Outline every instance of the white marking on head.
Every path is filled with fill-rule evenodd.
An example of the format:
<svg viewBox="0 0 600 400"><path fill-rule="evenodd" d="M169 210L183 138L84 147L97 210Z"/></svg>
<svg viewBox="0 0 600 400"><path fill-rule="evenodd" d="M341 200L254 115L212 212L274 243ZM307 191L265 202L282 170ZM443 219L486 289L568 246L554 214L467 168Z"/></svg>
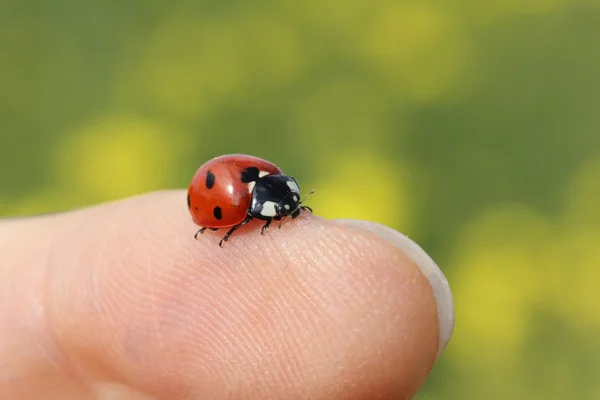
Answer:
<svg viewBox="0 0 600 400"><path fill-rule="evenodd" d="M248 183L248 191L251 195L253 191L255 186L256 182L253 181Z"/></svg>
<svg viewBox="0 0 600 400"><path fill-rule="evenodd" d="M292 192L299 193L300 191L300 190L296 182L292 181L288 181L286 182L288 186Z"/></svg>
<svg viewBox="0 0 600 400"><path fill-rule="evenodd" d="M270 174L269 172L265 171L259 171L259 175L258 173L259 178L261 178Z"/></svg>
<svg viewBox="0 0 600 400"><path fill-rule="evenodd" d="M298 196L294 195L292 197L295 202L297 202L299 200Z"/></svg>
<svg viewBox="0 0 600 400"><path fill-rule="evenodd" d="M290 210L290 206L287 204L285 204L284 207L286 210Z"/></svg>
<svg viewBox="0 0 600 400"><path fill-rule="evenodd" d="M276 203L275 203L271 201L267 201L263 203L263 207L260 213L260 215L264 216L265 217L275 217L277 214L275 207Z"/></svg>

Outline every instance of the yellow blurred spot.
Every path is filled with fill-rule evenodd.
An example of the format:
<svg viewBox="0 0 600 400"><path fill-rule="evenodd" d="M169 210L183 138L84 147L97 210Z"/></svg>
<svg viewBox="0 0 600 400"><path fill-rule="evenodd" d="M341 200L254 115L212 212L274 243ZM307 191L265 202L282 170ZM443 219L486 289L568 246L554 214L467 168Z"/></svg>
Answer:
<svg viewBox="0 0 600 400"><path fill-rule="evenodd" d="M550 238L550 225L540 217L520 206L509 206L503 209L491 210L466 227L460 238L457 257L454 263L458 274L453 281L453 291L456 303L456 328L453 340L455 346L463 351L469 351L482 357L491 356L502 358L512 358L527 334L531 323L530 316L532 311L546 300L547 285L543 260L544 251Z"/></svg>
<svg viewBox="0 0 600 400"><path fill-rule="evenodd" d="M520 206L508 206L484 213L466 227L460 237L454 267L457 274L451 281L456 304L456 327L452 346L463 354L467 352L483 357L491 356L508 361L515 356L536 323L531 317L541 310L560 319L570 327L582 331L600 329L600 315L597 308L600 303L600 267L600 226L598 217L600 164L598 160L582 168L574 181L566 220L551 222Z"/></svg>
<svg viewBox="0 0 600 400"><path fill-rule="evenodd" d="M150 122L133 118L109 117L81 130L74 135L61 147L57 157L59 179L70 191L81 192L92 201L112 199L161 188L169 181L174 160L172 145L168 135Z"/></svg>
<svg viewBox="0 0 600 400"><path fill-rule="evenodd" d="M399 86L402 91L416 101L426 101L435 100L447 94L458 86L464 78L463 70L468 54L469 44L466 37L460 30L461 22L448 12L440 8L434 8L430 5L409 5L398 2L395 6L383 9L380 16L374 20L366 39L366 47L367 59L372 60L390 82Z"/></svg>
<svg viewBox="0 0 600 400"><path fill-rule="evenodd" d="M563 240L551 246L550 260L552 268L545 273L551 290L548 291L549 303L570 325L585 329L591 328L600 329L600 227L599 225L593 229L582 227L577 230L565 230Z"/></svg>
<svg viewBox="0 0 600 400"><path fill-rule="evenodd" d="M560 286L556 288L554 301L557 307L564 313L565 317L582 326L594 326L600 329L600 292L599 288L600 275L600 157L583 166L573 179L568 198L564 222L564 226L561 230L564 235L563 240L552 247L553 251L552 256L555 263L554 280Z"/></svg>
<svg viewBox="0 0 600 400"><path fill-rule="evenodd" d="M408 182L409 177L396 162L389 162L379 157L375 154L362 153L358 152L328 159L319 180L314 182L312 186L305 185L305 190L315 188L317 193L308 200L307 204L317 210L319 215L328 218L346 218L363 219L390 225L399 225L404 228L410 223L410 209L407 192Z"/></svg>

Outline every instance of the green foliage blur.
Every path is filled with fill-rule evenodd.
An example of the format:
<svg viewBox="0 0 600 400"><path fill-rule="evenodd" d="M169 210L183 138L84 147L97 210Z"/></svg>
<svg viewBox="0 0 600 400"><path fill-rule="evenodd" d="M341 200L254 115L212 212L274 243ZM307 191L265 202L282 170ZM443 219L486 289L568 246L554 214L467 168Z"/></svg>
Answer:
<svg viewBox="0 0 600 400"><path fill-rule="evenodd" d="M338 0L290 2L252 1L35 1L0 0L0 215L11 216L57 211L160 189L186 187L196 169L209 158L226 153L245 153L267 158L298 179L302 188L318 190L309 202L319 216L368 219L391 225L421 243L447 274L456 299L456 333L419 399L600 399L600 81L600 2L587 0L456 0L396 1Z"/></svg>

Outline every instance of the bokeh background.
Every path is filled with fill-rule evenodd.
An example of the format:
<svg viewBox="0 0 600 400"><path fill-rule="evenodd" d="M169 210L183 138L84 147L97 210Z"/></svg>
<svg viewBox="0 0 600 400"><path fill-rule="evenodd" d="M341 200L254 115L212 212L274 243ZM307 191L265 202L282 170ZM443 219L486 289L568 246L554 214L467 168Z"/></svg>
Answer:
<svg viewBox="0 0 600 400"><path fill-rule="evenodd" d="M318 190L309 202L319 216L369 219L391 225L421 243L447 274L455 295L457 323L454 336L419 399L600 399L600 49L600 0L473 0L377 1L358 0L250 1L32 1L0 0L0 216L13 216L58 211L165 188L186 187L193 173L205 160L221 154L239 152L265 157L296 177L303 188Z"/></svg>

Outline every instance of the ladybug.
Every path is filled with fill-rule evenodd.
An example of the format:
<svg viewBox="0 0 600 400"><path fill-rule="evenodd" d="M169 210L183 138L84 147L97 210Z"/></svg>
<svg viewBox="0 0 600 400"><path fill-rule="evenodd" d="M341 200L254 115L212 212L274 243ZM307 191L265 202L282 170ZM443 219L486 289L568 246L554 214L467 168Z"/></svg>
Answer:
<svg viewBox="0 0 600 400"><path fill-rule="evenodd" d="M209 160L197 170L188 189L187 204L194 223L202 228L195 233L195 239L207 229L214 231L224 228L230 228L218 245L222 247L224 241L228 240L235 230L255 219L267 221L261 228L261 235L268 229L273 220L281 221L279 227L285 218L290 217L294 219L304 210L312 212L310 207L302 205L299 186L294 178L286 175L276 165L254 156L236 154L220 156Z"/></svg>

